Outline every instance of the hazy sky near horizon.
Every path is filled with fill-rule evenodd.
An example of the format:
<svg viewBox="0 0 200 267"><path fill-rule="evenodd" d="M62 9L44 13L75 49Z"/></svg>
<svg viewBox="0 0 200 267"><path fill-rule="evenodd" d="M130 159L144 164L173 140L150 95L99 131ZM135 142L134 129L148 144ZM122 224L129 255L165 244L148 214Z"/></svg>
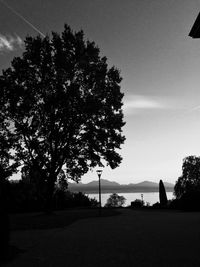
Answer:
<svg viewBox="0 0 200 267"><path fill-rule="evenodd" d="M114 65L121 70L123 80L121 86L124 95L124 109L126 125L123 130L127 139L120 152L123 157L123 162L115 171L105 167L102 178L116 181L120 183L135 183L145 180L149 180L157 182L161 179L174 183L181 174L182 161L184 157L191 155L200 155L200 42L187 36L200 10L200 0L83 0L61 0L57 1L51 0L36 1L16 0L0 0L0 70L8 67L12 58L17 55L21 55L23 51L23 41L27 35L49 34L53 31L62 32L64 23L69 24L73 30L83 29L86 38L94 41L99 46L102 56L107 56L110 65ZM82 181L86 182L97 179L96 172L86 174Z"/></svg>

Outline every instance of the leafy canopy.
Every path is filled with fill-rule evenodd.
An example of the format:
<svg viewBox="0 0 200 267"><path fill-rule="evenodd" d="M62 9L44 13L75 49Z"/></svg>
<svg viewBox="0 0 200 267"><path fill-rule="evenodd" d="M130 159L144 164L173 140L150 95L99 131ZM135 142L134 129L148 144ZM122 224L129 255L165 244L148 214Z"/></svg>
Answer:
<svg viewBox="0 0 200 267"><path fill-rule="evenodd" d="M190 193L199 191L200 193L200 157L192 156L188 156L190 157L186 157L183 161L182 172L182 176L178 178L174 188L174 192L177 198L181 198L185 193Z"/></svg>
<svg viewBox="0 0 200 267"><path fill-rule="evenodd" d="M126 200L127 199L123 196L118 195L117 193L112 193L114 194L111 194L107 201L105 205L105 207L121 207L125 204Z"/></svg>
<svg viewBox="0 0 200 267"><path fill-rule="evenodd" d="M15 140L14 136L8 132L6 128L7 124L8 123L4 122L2 114L0 114L0 184L5 182L13 173L17 171L18 164L17 160L15 163L13 154L12 153L11 149Z"/></svg>
<svg viewBox="0 0 200 267"><path fill-rule="evenodd" d="M120 163L122 159L117 151L125 139L122 133L123 122L122 103L123 95L120 90L120 83L122 79L118 70L114 67L109 68L105 57L101 57L99 48L93 42L85 41L83 31L73 32L69 26L65 25L64 31L60 34L53 32L51 37L27 37L25 41L25 51L22 56L14 58L9 69L4 70L0 78L0 99L4 99L4 104L1 108L3 118L6 123L6 130L16 138L13 147L15 154L15 158L21 161L27 171L33 170L41 175L49 183L54 184L63 167L67 176L72 179L78 181L82 175L95 166L102 165L102 159L112 168L116 168Z"/></svg>

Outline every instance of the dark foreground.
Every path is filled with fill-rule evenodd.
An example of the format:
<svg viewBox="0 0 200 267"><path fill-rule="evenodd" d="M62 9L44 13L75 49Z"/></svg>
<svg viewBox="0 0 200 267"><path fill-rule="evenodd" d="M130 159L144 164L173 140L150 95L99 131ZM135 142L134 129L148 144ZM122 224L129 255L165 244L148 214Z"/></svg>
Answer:
<svg viewBox="0 0 200 267"><path fill-rule="evenodd" d="M107 266L111 267L132 266L137 267L146 266L150 267L159 266L175 267L179 266L183 267L186 266L191 267L200 266L200 213L196 212L186 213L187 212L154 211L155 210L146 211L122 209L117 216L101 217L92 217L75 221L71 224L61 224L59 228L43 230L16 230L11 232L11 244L19 249L18 256L5 266L19 267L31 267L35 266L44 267L64 266L71 267L90 267Z"/></svg>

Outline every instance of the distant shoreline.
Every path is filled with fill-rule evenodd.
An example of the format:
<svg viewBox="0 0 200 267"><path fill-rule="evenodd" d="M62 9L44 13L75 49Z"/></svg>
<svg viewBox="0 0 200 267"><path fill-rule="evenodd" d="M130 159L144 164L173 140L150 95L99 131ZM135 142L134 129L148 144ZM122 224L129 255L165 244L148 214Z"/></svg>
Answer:
<svg viewBox="0 0 200 267"><path fill-rule="evenodd" d="M138 191L132 191L126 192L128 191L124 192L126 191L116 191L118 190L114 191L115 190L111 191L105 191L101 192L101 194L116 193L121 193L119 194L123 193L121 194L126 193L131 193L129 194L134 193L159 193L159 192L158 190L152 191L153 190L148 191L144 191L143 189L143 191L139 190L140 191L136 190ZM100 191L88 192L89 191L83 193L94 194L98 194L99 192ZM175 190L166 190L166 194L168 192L172 192Z"/></svg>
<svg viewBox="0 0 200 267"><path fill-rule="evenodd" d="M125 189L123 188L101 188L101 192L102 194L113 193L158 193L159 191L159 189L157 188L134 188L136 189L130 188ZM70 191L75 192L81 192L87 194L95 194L99 193L99 192L98 188L93 189L91 188L80 188L72 189L74 188L69 188ZM172 188L166 188L166 192L172 192L175 190Z"/></svg>
<svg viewBox="0 0 200 267"><path fill-rule="evenodd" d="M136 184L134 184L122 185L115 182L103 179L101 179L101 193L136 193L155 192L159 192L159 184L154 182L148 181L144 181L140 183ZM99 191L99 183L97 180L91 182L87 184L83 184L69 183L69 185L68 189L73 192L82 192L88 194L97 194ZM174 185L166 182L165 184L165 188L166 192L173 192L174 190Z"/></svg>

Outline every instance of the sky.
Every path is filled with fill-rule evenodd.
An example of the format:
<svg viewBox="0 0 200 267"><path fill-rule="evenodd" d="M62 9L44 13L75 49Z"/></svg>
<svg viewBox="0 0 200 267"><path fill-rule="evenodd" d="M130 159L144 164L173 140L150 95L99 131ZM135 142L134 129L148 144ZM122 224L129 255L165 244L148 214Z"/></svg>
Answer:
<svg viewBox="0 0 200 267"><path fill-rule="evenodd" d="M123 78L121 89L124 94L124 119L126 123L123 129L126 140L120 151L123 158L121 165L113 171L108 166L103 169L102 178L118 182L122 184L135 183L147 180L158 182L162 180L174 183L182 173L182 162L185 157L191 155L200 156L200 40L190 38L188 34L200 10L200 0L80 0L36 0L32 1L20 0L0 0L0 70L8 68L13 57L22 55L24 50L23 41L27 35L35 36L39 34L43 36L54 31L61 33L66 22L75 31L82 29L85 34L85 38L95 42L100 49L101 55L107 57L110 66L115 65L120 71ZM83 176L82 182L85 183L98 178L95 170Z"/></svg>

